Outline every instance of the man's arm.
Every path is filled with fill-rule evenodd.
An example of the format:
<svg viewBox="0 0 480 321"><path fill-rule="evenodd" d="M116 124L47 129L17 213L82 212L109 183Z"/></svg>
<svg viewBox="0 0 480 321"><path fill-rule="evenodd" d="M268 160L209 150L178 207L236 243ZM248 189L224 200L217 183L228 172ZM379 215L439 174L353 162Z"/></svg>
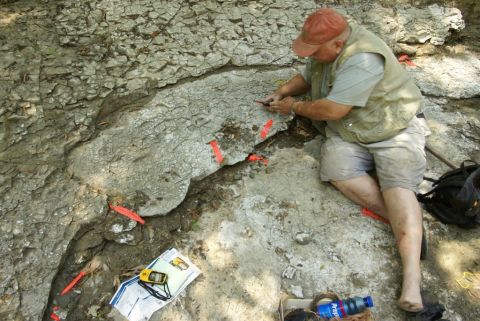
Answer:
<svg viewBox="0 0 480 321"><path fill-rule="evenodd" d="M327 99L320 99L308 102L304 101L293 101L292 104L291 109L294 113L308 118L314 120L338 120L342 118L349 113L352 108L352 106L336 103Z"/></svg>
<svg viewBox="0 0 480 321"><path fill-rule="evenodd" d="M336 120L340 119L350 112L352 106L336 103L324 98L308 102L306 101L296 101L290 96L280 100L271 102L268 108L271 111L275 111L284 114L288 114L292 112L301 116L303 116L313 120Z"/></svg>
<svg viewBox="0 0 480 321"><path fill-rule="evenodd" d="M310 102L296 101L290 96L302 95L306 93L310 90L311 86L305 79L303 75L297 74L273 93L265 98L270 101L269 110L279 112L283 114L287 114L294 112L299 115L315 120L336 120L341 118L347 114L351 110L352 106L342 105L326 99L321 99Z"/></svg>
<svg viewBox="0 0 480 321"><path fill-rule="evenodd" d="M288 114L292 112L314 120L336 120L340 119L349 113L353 106L362 107L366 106L368 99L374 88L383 77L384 69L384 59L381 55L372 53L359 53L349 58L340 68L333 87L327 97L310 102L296 102L293 98L284 96L283 100L271 103L270 110L279 112L283 114Z"/></svg>

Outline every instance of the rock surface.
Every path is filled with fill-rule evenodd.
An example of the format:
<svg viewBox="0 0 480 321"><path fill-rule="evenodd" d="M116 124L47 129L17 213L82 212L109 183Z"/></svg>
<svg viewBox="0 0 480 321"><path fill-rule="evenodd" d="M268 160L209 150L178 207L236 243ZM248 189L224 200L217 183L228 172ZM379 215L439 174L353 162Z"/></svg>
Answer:
<svg viewBox="0 0 480 321"><path fill-rule="evenodd" d="M305 16L319 6L315 1L176 1L122 0L80 1L9 1L0 8L0 205L1 230L0 239L0 316L7 320L40 320L51 312L46 310L53 280L68 257L68 249L75 248L76 263L82 263L107 240L128 244L139 244L142 237L137 227L122 226L121 230L110 220L109 201L125 202L145 216L167 213L182 202L191 181L200 180L220 168L213 158L208 141L217 139L229 165L242 161L262 139L257 134L267 119L275 119L269 136L287 127L289 118L268 114L252 102L252 98L260 98L277 86L300 66L290 50L291 40L297 35ZM451 109L451 102L442 97L465 98L478 96L478 55L467 51L460 57L453 52L443 57L431 56L415 60L422 69L410 70L425 94L441 97L429 100L426 111L431 119L433 143L457 163L478 151L479 127L478 118ZM407 47L414 53L426 42L439 47L452 31L462 29L464 24L458 9L434 6L417 8L400 4L388 8L366 1L347 1L339 9L384 37L397 53ZM272 273L264 283L279 291L280 285ZM75 241L91 233L92 241L76 245ZM452 149L446 143L453 138L462 149ZM95 225L106 226L101 234L93 233ZM312 290L299 283L304 295L310 295ZM329 257L341 263L342 257L332 252ZM271 292L267 305L276 300ZM281 276L282 266L274 273ZM225 222L226 228L235 228ZM340 197L332 192L333 199Z"/></svg>
<svg viewBox="0 0 480 321"><path fill-rule="evenodd" d="M411 69L412 75L425 95L440 97L447 97L456 99L478 97L480 90L480 86L478 79L480 72L480 61L477 55L464 54L454 55L456 54L439 57L422 57L415 61L418 67Z"/></svg>
<svg viewBox="0 0 480 321"><path fill-rule="evenodd" d="M287 128L286 122L293 117L273 115L262 106L253 101L276 89L275 83L287 81L296 71L292 68L273 72L259 72L254 70L230 72L209 76L204 79L166 89L157 94L153 99L140 110L123 114L109 128L102 131L94 140L75 149L70 156L70 171L83 182L110 195L132 195L140 191L146 200L140 208L141 216L165 215L180 204L185 197L191 180L199 180L212 173L224 165L231 165L244 160L257 144L276 133ZM209 142L216 141L224 160L218 165ZM269 119L274 123L264 137L260 136Z"/></svg>

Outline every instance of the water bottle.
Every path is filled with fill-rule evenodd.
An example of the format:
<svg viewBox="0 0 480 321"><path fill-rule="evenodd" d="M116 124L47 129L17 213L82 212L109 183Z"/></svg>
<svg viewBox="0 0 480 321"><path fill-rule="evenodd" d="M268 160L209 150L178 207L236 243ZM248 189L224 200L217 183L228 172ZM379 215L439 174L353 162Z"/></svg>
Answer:
<svg viewBox="0 0 480 321"><path fill-rule="evenodd" d="M349 315L353 315L361 312L368 308L373 307L373 301L371 297L372 296L360 297L357 296L352 298L348 298L344 300L340 300L318 305L317 310L318 316L329 319L335 317L343 318Z"/></svg>

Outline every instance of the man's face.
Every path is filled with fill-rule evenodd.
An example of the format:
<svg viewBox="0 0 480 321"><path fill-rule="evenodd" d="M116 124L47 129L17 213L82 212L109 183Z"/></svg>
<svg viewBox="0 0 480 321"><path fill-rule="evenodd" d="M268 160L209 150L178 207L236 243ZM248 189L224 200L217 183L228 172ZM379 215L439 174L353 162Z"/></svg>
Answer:
<svg viewBox="0 0 480 321"><path fill-rule="evenodd" d="M318 48L310 57L320 62L325 63L332 62L337 58L343 47L343 42L339 40L332 40L330 41L325 43L321 45Z"/></svg>

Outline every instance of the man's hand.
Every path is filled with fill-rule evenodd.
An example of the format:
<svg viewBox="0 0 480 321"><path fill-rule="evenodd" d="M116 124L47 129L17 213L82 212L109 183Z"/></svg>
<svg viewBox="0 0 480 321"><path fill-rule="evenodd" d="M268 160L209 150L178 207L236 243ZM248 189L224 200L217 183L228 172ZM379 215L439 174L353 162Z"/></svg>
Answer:
<svg viewBox="0 0 480 321"><path fill-rule="evenodd" d="M280 94L275 92L275 93L268 95L265 99L265 101L270 102L270 103L275 101L279 101L284 97Z"/></svg>
<svg viewBox="0 0 480 321"><path fill-rule="evenodd" d="M273 112L277 112L286 115L292 114L292 112L293 104L297 101L291 97L290 96L280 100L275 100L271 102L269 107L267 107L268 110Z"/></svg>
<svg viewBox="0 0 480 321"><path fill-rule="evenodd" d="M268 108L273 101L278 101L282 99L282 98L281 94L277 94L276 92L267 96L266 96L264 100L256 100L254 101L263 105L263 106Z"/></svg>

